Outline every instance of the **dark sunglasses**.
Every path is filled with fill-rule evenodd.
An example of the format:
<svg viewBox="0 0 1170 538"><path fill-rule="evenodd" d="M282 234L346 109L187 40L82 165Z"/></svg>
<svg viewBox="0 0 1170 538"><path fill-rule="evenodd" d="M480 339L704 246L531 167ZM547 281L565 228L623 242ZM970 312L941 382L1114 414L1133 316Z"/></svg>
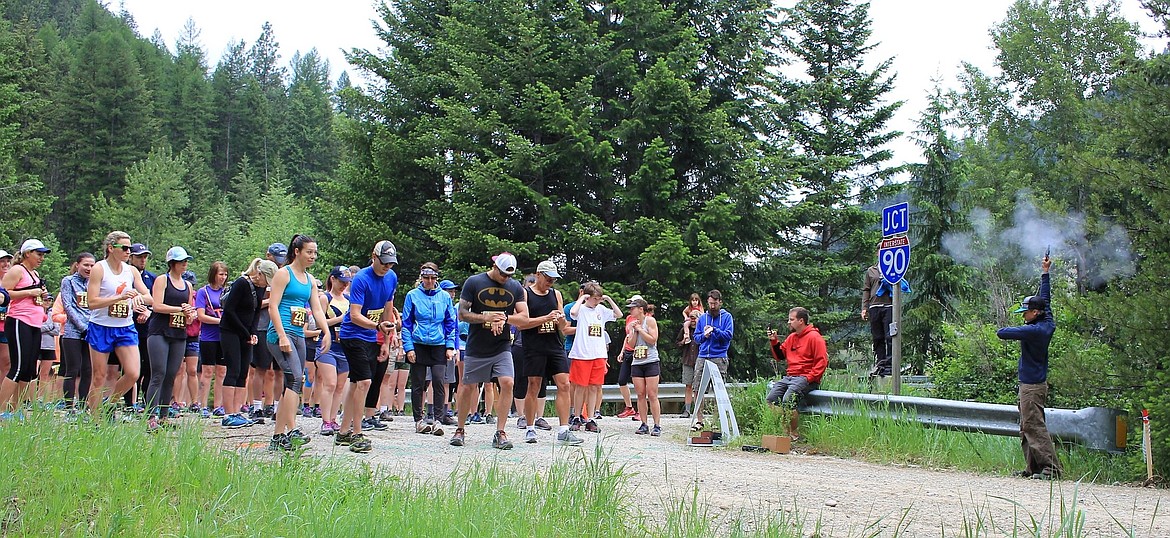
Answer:
<svg viewBox="0 0 1170 538"><path fill-rule="evenodd" d="M127 252L131 250L131 245L115 244L113 244L109 247L116 249L120 249Z"/></svg>

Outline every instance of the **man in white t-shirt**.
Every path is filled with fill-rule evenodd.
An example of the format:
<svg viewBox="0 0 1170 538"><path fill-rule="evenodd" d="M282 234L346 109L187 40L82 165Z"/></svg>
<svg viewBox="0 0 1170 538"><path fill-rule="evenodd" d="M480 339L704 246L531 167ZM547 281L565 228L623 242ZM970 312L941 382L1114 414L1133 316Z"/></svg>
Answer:
<svg viewBox="0 0 1170 538"><path fill-rule="evenodd" d="M608 296L603 294L601 287L595 283L590 283L585 286L584 293L570 311L570 316L577 321L577 328L573 344L569 353L570 363L570 383L572 387L572 405L580 408L580 415L572 420L577 425L583 425L586 431L599 432L600 428L592 418L592 410L586 397L588 390L602 385L607 371L608 351L605 327L605 323L621 318L623 314L617 304ZM609 310L599 305L604 299L610 306Z"/></svg>

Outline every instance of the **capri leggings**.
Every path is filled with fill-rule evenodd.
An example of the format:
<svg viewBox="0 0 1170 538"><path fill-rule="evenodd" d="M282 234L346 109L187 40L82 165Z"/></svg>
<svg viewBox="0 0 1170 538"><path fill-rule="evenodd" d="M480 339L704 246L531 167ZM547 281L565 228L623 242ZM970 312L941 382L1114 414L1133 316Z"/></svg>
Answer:
<svg viewBox="0 0 1170 538"><path fill-rule="evenodd" d="M411 401L421 404L411 406L415 422L421 421L425 407L420 402L425 402L425 394L428 384L426 377L429 368L434 389L433 393L435 416L441 416L440 413L446 409L447 395L443 381L445 377L446 363L446 349L443 345L435 346L420 344L415 344L414 348L415 356L415 362L410 366Z"/></svg>
<svg viewBox="0 0 1170 538"><path fill-rule="evenodd" d="M88 346L83 339L75 339L62 337L60 341L62 356L62 371L64 396L68 401L77 398L83 400L87 398L91 384L92 374L92 364L89 357Z"/></svg>
<svg viewBox="0 0 1170 538"><path fill-rule="evenodd" d="M279 344L266 341L268 349L274 363L278 365L284 374L284 387L299 395L303 394L304 375L306 352L306 343L304 338L290 334L286 334L291 344L291 350L287 353L281 351Z"/></svg>
<svg viewBox="0 0 1170 538"><path fill-rule="evenodd" d="M226 331L221 331L221 339L220 344L226 369L223 385L227 387L244 388L252 359L253 347L250 343L251 335L242 336Z"/></svg>
<svg viewBox="0 0 1170 538"><path fill-rule="evenodd" d="M4 329L10 354L10 368L5 377L19 383L28 383L36 376L37 362L39 358L41 333L40 327L28 324L16 318L10 316L5 321Z"/></svg>
<svg viewBox="0 0 1170 538"><path fill-rule="evenodd" d="M147 343L149 351L151 366L151 376L146 392L146 402L149 410L158 407L162 416L166 416L173 396L174 380L183 361L186 348L186 338L173 339L157 334L148 336Z"/></svg>

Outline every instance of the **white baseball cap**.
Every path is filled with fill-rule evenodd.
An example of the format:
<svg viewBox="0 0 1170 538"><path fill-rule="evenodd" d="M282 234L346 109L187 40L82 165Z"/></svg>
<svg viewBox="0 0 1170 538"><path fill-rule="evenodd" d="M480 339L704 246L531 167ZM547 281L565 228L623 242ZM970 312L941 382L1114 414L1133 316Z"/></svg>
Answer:
<svg viewBox="0 0 1170 538"><path fill-rule="evenodd" d="M493 257L494 264L502 273L509 276L515 273L518 264L515 256L507 251Z"/></svg>
<svg viewBox="0 0 1170 538"><path fill-rule="evenodd" d="M44 253L50 252L50 249L46 248L40 240L34 239L27 239L22 245L20 251L23 254L32 251L36 251Z"/></svg>
<svg viewBox="0 0 1170 538"><path fill-rule="evenodd" d="M7 258L11 258L14 256L13 255L2 249L0 249L0 259Z"/></svg>
<svg viewBox="0 0 1170 538"><path fill-rule="evenodd" d="M177 261L188 261L193 259L182 246L174 246L167 251L165 259L166 262Z"/></svg>

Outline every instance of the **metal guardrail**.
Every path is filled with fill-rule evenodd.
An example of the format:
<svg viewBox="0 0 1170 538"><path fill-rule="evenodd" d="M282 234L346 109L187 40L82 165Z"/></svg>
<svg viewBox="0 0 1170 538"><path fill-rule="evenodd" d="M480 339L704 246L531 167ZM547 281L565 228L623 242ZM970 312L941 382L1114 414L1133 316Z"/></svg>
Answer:
<svg viewBox="0 0 1170 538"><path fill-rule="evenodd" d="M864 411L890 415L903 415L930 426L966 431L976 431L996 435L1019 436L1019 412L1016 406L1010 405L879 394L866 394L816 390L801 400L800 411L831 415L859 415ZM1127 414L1121 410L1098 407L1091 407L1077 410L1050 408L1045 409L1046 424L1051 435L1055 438L1080 444L1090 449L1113 452L1124 451L1127 441Z"/></svg>
<svg viewBox="0 0 1170 538"><path fill-rule="evenodd" d="M803 398L800 407L800 411L829 415L860 415L864 410L878 416L906 416L928 426L1008 436L1019 436L1019 414L1017 406L930 398L815 390ZM1127 443L1127 413L1118 409L1091 407L1077 410L1045 408L1046 425L1054 438L1083 445L1090 449L1113 452L1123 452ZM659 385L659 401L682 403L685 398L685 385L678 383L664 383ZM621 402L622 398L617 385L603 385L603 402ZM748 383L728 383L728 389L742 389L752 385ZM546 390L549 398L555 398L556 388L551 386ZM630 384L632 398L637 399Z"/></svg>

